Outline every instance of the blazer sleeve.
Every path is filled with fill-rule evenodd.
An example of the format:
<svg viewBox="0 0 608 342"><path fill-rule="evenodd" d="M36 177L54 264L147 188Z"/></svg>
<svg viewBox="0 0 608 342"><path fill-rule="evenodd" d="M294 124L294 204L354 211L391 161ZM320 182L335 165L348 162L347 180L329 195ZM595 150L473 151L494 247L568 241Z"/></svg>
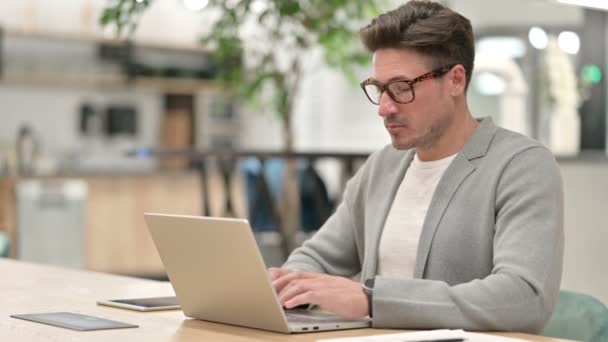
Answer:
<svg viewBox="0 0 608 342"><path fill-rule="evenodd" d="M422 279L400 280L376 277L373 299L373 327L421 329L454 328L473 330L513 331L539 333L550 319L558 296L561 277L564 240L563 225L563 192L560 172L552 154L543 147L532 147L516 154L503 169L496 188L496 220L493 244L493 269L487 277L452 286L442 281Z"/></svg>
<svg viewBox="0 0 608 342"><path fill-rule="evenodd" d="M292 252L283 267L295 270L324 273L341 276L350 277L359 273L361 269L362 257L361 249L363 244L357 231L363 231L361 219L359 219L353 209L353 203L357 198L361 199L360 192L364 191L362 184L372 156L367 161L358 171L352 179L348 181L343 195L343 199L334 212L312 238L303 243L303 245ZM363 214L360 210L359 215Z"/></svg>

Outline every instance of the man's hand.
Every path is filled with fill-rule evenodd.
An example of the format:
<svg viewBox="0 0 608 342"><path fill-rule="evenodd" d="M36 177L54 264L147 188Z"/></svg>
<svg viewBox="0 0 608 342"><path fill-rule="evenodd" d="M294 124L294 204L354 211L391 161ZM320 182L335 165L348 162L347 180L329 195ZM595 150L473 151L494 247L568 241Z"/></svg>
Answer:
<svg viewBox="0 0 608 342"><path fill-rule="evenodd" d="M273 281L282 276L290 272L291 272L291 270L284 268L270 267L267 271L271 281Z"/></svg>
<svg viewBox="0 0 608 342"><path fill-rule="evenodd" d="M347 278L316 273L296 271L292 271L282 268L270 268L268 272L272 281L272 284L279 297L281 304L285 307L289 309L296 307L303 304L313 304L318 305L321 310L333 313L343 317L354 318L360 318L368 315L369 311L367 298L363 291L360 283L351 280Z"/></svg>

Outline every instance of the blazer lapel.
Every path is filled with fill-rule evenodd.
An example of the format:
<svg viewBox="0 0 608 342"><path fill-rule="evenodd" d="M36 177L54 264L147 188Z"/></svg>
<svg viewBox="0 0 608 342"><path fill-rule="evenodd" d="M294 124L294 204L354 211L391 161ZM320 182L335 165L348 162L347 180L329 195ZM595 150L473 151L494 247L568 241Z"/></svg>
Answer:
<svg viewBox="0 0 608 342"><path fill-rule="evenodd" d="M469 141L458 154L445 172L436 188L426 215L425 221L423 225L418 247L414 278L421 278L423 277L433 239L438 228L444 213L451 201L454 195L464 180L475 170L475 166L471 160L484 156L497 129L491 118L486 118L481 121L475 132Z"/></svg>
<svg viewBox="0 0 608 342"><path fill-rule="evenodd" d="M418 247L414 278L422 278L433 238L443 215L456 191L467 176L476 169L462 154L458 154L452 162L441 179L435 191L426 215L421 234Z"/></svg>

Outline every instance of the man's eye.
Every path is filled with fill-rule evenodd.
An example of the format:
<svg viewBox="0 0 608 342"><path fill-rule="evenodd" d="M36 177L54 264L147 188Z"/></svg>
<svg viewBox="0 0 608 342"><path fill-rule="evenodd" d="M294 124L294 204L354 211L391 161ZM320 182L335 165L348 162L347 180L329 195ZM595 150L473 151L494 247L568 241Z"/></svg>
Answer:
<svg viewBox="0 0 608 342"><path fill-rule="evenodd" d="M404 83L395 83L391 85L391 90L396 94L403 94L407 93L411 91L411 87L406 83L402 82Z"/></svg>

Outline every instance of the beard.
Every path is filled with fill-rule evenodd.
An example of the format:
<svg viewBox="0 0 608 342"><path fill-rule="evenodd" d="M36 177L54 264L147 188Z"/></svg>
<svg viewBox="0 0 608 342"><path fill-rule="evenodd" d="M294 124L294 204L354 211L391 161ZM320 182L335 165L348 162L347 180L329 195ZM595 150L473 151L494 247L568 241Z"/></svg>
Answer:
<svg viewBox="0 0 608 342"><path fill-rule="evenodd" d="M444 134L447 129L452 125L453 119L452 115L445 115L431 124L431 126L420 136L414 137L401 143L398 136L391 136L393 145L396 149L403 150L414 148L429 149L433 147L436 143Z"/></svg>

